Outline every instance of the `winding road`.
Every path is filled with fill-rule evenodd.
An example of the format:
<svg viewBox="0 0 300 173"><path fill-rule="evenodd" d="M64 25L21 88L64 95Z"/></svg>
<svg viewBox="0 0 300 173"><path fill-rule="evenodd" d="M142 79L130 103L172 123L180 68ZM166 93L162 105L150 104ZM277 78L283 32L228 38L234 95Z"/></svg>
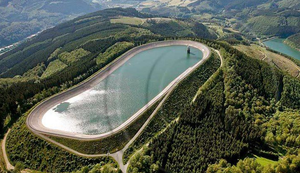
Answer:
<svg viewBox="0 0 300 173"><path fill-rule="evenodd" d="M128 148L136 139L143 131L147 126L151 120L167 99L179 82L181 82L183 79L200 66L210 57L211 51L207 46L202 44L198 42L183 40L173 41L158 42L152 43L135 48L127 52L118 59L111 64L103 70L97 73L86 81L60 94L54 96L48 99L43 102L32 111L28 117L26 123L29 129L36 135L66 150L79 156L86 157L100 157L109 156L113 157L115 161L119 164L119 168L125 173L127 170L130 160L125 165L123 162L123 154ZM153 101L153 105L159 99L163 98L157 107L139 130L131 140L127 143L125 147L117 152L110 154L87 154L81 153L70 148L47 137L43 134L48 134L58 136L73 138L83 140L100 139L119 132L124 129L145 111L140 111L140 113L133 116L133 118L126 122L116 129L113 130L107 134L95 135L80 135L70 136L70 134L60 134L56 132L58 131L53 132L48 129L43 128L39 129L41 124L39 124L39 119L43 114L47 108L52 107L52 105L75 96L84 91L93 87L120 66L124 63L130 58L142 51L153 48L163 46L167 46L170 45L188 45L197 48L203 52L203 59L196 64L192 67L188 69L167 86L165 90ZM9 164L9 161L6 155L5 148L4 150L5 154L5 158L6 164ZM218 50L217 52L220 57L221 61L221 67L223 64L223 60ZM6 137L9 132L9 130L3 141L4 149L5 147ZM151 106L150 103L146 105Z"/></svg>

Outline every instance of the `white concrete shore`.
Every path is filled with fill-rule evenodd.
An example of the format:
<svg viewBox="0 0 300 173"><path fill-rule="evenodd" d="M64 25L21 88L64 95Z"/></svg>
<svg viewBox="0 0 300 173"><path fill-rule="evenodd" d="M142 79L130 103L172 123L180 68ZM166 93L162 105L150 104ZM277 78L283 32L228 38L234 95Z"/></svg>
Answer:
<svg viewBox="0 0 300 173"><path fill-rule="evenodd" d="M26 123L29 129L35 133L46 134L56 136L69 138L83 140L88 140L99 139L104 138L117 133L125 129L129 125L135 121L143 113L152 105L158 100L162 98L172 87L175 83L184 78L188 75L195 69L200 66L203 62L207 60L210 55L210 49L206 46L198 42L191 41L185 40L176 40L174 41L168 41L156 42L143 45L132 49L127 52L110 64L105 68L97 73L87 80L72 88L66 91L56 95L44 101L35 108L31 112L28 116ZM89 135L73 133L57 130L46 128L42 123L42 119L44 114L50 109L54 106L67 100L83 92L92 88L108 76L115 70L121 66L128 60L133 57L137 54L143 51L154 48L165 46L171 46L173 45L187 45L198 49L203 52L203 57L201 61L200 61L192 67L188 69L173 81L160 93L147 104L136 113L118 127L109 132L97 135Z"/></svg>

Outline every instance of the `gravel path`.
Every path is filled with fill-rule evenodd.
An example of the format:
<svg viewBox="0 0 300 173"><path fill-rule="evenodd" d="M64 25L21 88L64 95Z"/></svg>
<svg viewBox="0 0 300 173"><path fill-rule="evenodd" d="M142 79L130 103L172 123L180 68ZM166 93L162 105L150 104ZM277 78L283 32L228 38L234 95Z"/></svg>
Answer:
<svg viewBox="0 0 300 173"><path fill-rule="evenodd" d="M2 143L1 148L2 146L2 151L4 159L6 165L6 169L9 170L13 170L14 168L14 166L10 164L7 154L6 149L6 143L7 137L10 131L10 128L5 135L3 140Z"/></svg>

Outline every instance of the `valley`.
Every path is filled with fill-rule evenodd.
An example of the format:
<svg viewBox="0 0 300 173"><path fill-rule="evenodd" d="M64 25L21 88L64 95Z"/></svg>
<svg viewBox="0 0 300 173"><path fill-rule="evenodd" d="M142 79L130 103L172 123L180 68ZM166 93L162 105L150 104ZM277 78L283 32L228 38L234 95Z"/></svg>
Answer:
<svg viewBox="0 0 300 173"><path fill-rule="evenodd" d="M0 9L5 7L21 10L28 15L32 15L28 11L45 14L45 20L57 22L53 28L43 24L47 29L0 55L0 134L1 138L0 172L63 172L86 173L113 173L204 172L208 173L243 172L274 173L298 173L300 169L300 90L299 13L300 3L296 0L246 0L182 0L134 1L114 0L110 1L98 0L82 0L59 2L27 0L23 2L11 1L0 1ZM9 20L13 20L14 12L10 11ZM50 13L60 18L49 18ZM33 16L36 24L42 22ZM0 41L1 35L7 29L0 29ZM5 27L13 25L7 21Z"/></svg>

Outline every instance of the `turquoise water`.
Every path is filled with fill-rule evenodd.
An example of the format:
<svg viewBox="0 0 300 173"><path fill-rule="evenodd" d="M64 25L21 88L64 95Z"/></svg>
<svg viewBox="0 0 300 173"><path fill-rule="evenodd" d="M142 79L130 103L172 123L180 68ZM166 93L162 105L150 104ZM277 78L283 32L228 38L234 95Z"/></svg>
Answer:
<svg viewBox="0 0 300 173"><path fill-rule="evenodd" d="M274 50L282 53L292 57L296 59L300 60L300 51L297 50L284 43L284 39L274 39L264 42L265 45L271 49L273 49Z"/></svg>
<svg viewBox="0 0 300 173"><path fill-rule="evenodd" d="M47 111L42 120L43 125L49 128L70 132L84 134L99 134L107 132L119 126L145 105L158 94L170 83L187 69L194 65L202 59L202 51L191 47L191 54L187 55L187 46L169 46L165 47L156 48L144 51L136 55L93 88L78 95L58 105Z"/></svg>

